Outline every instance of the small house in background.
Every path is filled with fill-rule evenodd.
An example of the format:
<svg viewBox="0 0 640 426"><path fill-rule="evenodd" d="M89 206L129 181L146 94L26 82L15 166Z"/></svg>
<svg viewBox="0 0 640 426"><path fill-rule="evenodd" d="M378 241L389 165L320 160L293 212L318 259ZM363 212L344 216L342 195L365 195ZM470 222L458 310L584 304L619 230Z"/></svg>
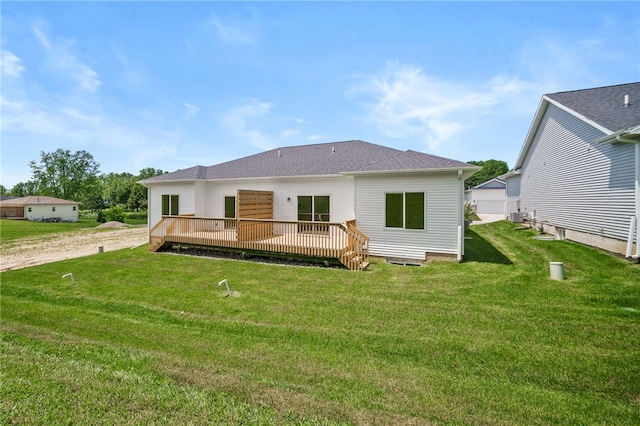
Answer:
<svg viewBox="0 0 640 426"><path fill-rule="evenodd" d="M500 177L506 179L508 212L512 221L529 220L533 226L555 235L557 239L568 239L631 257L639 258L638 221L640 212L640 82L625 84L548 94L543 96L513 170Z"/></svg>
<svg viewBox="0 0 640 426"><path fill-rule="evenodd" d="M490 180L473 187L465 190L465 203L470 203L473 209L474 213L481 214L500 214L506 216L505 212L506 190L506 182L498 178L494 178Z"/></svg>
<svg viewBox="0 0 640 426"><path fill-rule="evenodd" d="M70 201L53 197L43 196L28 196L26 197L13 198L0 201L0 217L12 219L26 219L31 221L48 222L77 222L79 215L79 203L74 201Z"/></svg>

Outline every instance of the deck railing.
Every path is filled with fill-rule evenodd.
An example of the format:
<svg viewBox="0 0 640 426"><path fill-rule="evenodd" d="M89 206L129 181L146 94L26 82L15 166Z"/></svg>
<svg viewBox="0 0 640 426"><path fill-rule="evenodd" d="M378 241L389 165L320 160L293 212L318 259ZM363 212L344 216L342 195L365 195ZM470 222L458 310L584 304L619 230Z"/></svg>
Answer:
<svg viewBox="0 0 640 426"><path fill-rule="evenodd" d="M292 254L312 257L337 259L350 269L365 269L368 263L368 238L351 223L345 224L325 222L289 221L258 219L207 218L188 216L164 216L150 231L150 250L155 251L169 243L181 243L187 245L195 245L278 253Z"/></svg>

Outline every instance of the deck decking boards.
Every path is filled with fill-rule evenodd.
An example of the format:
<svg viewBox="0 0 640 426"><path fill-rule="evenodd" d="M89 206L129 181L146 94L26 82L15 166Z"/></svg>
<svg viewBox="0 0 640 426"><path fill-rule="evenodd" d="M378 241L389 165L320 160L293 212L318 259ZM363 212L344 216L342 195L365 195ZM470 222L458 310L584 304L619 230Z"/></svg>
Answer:
<svg viewBox="0 0 640 426"><path fill-rule="evenodd" d="M166 216L150 230L150 250L155 251L167 243L226 248L290 254L320 258L332 258L337 259L350 269L364 269L368 263L368 238L351 224L345 225L333 223L301 222L292 222L268 220L200 218L194 217L172 217Z"/></svg>

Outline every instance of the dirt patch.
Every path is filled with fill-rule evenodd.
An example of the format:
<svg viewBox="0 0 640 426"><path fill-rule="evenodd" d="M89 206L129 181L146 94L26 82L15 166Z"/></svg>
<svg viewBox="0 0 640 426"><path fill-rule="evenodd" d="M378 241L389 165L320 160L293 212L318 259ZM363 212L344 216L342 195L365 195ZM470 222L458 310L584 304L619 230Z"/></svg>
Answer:
<svg viewBox="0 0 640 426"><path fill-rule="evenodd" d="M104 252L134 247L148 242L146 226L130 227L124 224L120 225L111 224L105 227L101 225L96 228L13 240L0 243L0 271L16 269L74 258L98 254L100 246ZM97 228L113 228L113 230L95 230Z"/></svg>
<svg viewBox="0 0 640 426"><path fill-rule="evenodd" d="M129 227L125 223L117 221L108 221L96 227L98 229L103 229L107 228L112 229L110 228L117 229Z"/></svg>

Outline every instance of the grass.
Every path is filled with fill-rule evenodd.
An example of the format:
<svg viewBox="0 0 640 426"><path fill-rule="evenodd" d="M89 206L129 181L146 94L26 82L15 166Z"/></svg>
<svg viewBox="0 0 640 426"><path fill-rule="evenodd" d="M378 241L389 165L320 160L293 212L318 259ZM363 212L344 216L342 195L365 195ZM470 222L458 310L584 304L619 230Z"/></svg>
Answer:
<svg viewBox="0 0 640 426"><path fill-rule="evenodd" d="M500 222L472 227L467 232L467 261L462 264L443 262L420 268L396 266L374 261L365 273L326 268L302 268L150 253L142 247L1 273L1 356L0 423L51 424L465 424L640 424L640 266L572 242L534 240L532 230L516 231L514 224ZM549 277L548 261L563 261L567 280L554 282ZM225 278L230 282L231 298L217 282ZM73 271L75 284L60 276Z"/></svg>
<svg viewBox="0 0 640 426"><path fill-rule="evenodd" d="M34 222L23 220L0 219L0 241L6 241L33 236L45 235L57 233L74 231L89 228L94 228L99 225L94 219L81 218L76 222Z"/></svg>

